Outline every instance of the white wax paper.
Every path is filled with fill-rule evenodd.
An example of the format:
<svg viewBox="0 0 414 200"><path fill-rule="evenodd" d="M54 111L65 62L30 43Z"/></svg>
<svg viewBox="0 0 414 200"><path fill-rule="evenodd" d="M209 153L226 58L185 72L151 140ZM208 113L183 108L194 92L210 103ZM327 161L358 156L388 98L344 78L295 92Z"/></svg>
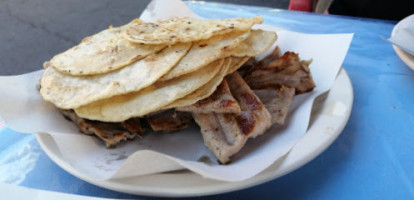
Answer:
<svg viewBox="0 0 414 200"><path fill-rule="evenodd" d="M76 126L64 119L54 106L44 101L35 87L43 71L39 71L19 76L0 77L0 114L10 128L20 132L29 133L48 133L52 135L61 154L61 160L91 178L103 180L163 172L180 169L188 169L207 178L225 181L241 181L254 176L285 155L303 136L306 132L310 116L313 99L331 88L352 40L352 34L327 34L321 35L297 33L280 29L269 25L257 25L256 28L277 31L278 39L274 45L279 45L282 51L293 51L298 53L302 59L314 59L310 67L317 86L313 91L296 97L288 117L285 126L277 128L273 127L263 135L255 139L250 139L242 150L233 157L233 162L228 165L218 165L215 158L205 146L198 127L192 127L183 131L172 133L146 133L144 138L126 142L113 149L106 149L103 143L96 138L80 134ZM174 16L190 15L197 17L185 4L178 0L164 1L156 0L151 3L141 17L147 21Z"/></svg>

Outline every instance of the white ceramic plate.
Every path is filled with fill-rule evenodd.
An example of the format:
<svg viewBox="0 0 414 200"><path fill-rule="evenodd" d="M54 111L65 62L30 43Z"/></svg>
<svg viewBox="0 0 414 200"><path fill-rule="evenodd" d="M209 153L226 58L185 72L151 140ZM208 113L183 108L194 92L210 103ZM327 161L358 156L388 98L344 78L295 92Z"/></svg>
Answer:
<svg viewBox="0 0 414 200"><path fill-rule="evenodd" d="M349 78L345 70L342 68L330 92L321 96L316 99L314 104L309 128L306 134L294 147L285 158L273 164L263 172L249 179L239 182L227 182L208 179L204 178L197 174L187 170L133 177L129 178L103 181L99 181L92 179L84 170L74 168L63 160L53 139L50 135L42 134L37 134L36 136L42 148L51 159L66 171L79 178L90 183L112 190L133 194L151 196L164 196L173 197L198 196L222 193L243 189L272 180L288 173L304 165L313 159L327 148L337 137L342 131L349 118L352 107L353 99L353 89Z"/></svg>
<svg viewBox="0 0 414 200"><path fill-rule="evenodd" d="M407 64L410 68L414 70L414 55L412 55L403 50L395 45L393 45L393 47L397 54L403 62ZM399 28L403 24L408 22L409 18L414 18L414 15L410 15L399 22L395 25L391 34L393 36L394 36L396 32Z"/></svg>

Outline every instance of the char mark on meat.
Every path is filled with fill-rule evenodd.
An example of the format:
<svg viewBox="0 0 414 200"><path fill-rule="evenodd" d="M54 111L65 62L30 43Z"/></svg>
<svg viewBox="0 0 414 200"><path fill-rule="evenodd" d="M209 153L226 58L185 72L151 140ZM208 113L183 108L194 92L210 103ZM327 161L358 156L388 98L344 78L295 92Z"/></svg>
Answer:
<svg viewBox="0 0 414 200"><path fill-rule="evenodd" d="M151 114L150 115L146 117L149 124L153 131L163 131L170 132L184 129L188 127L193 124L194 124L194 121L191 115L191 113L183 112L176 111L175 109L170 109L166 110Z"/></svg>
<svg viewBox="0 0 414 200"><path fill-rule="evenodd" d="M295 89L296 94L299 94L311 91L316 86L311 75L309 67L311 61L304 61L300 60L298 54L291 52L286 52L285 54L279 57L273 56L269 56L269 58L259 62L246 73L244 78L250 87L255 90L260 89L278 89L282 86L290 87ZM270 58L275 58L275 59L271 61Z"/></svg>
<svg viewBox="0 0 414 200"><path fill-rule="evenodd" d="M255 125L248 133L243 133L251 137L255 137L261 134L270 127L271 123L271 118L270 114L264 106L260 99L259 99L246 83L240 75L237 72L227 76L227 80L229 83L230 90L238 102L241 108L241 113L237 115L239 119L240 124L242 120ZM251 123L251 120L246 120L250 118L256 122ZM249 117L245 116L249 114Z"/></svg>
<svg viewBox="0 0 414 200"><path fill-rule="evenodd" d="M241 113L193 113L193 116L196 122L200 127L203 138L206 145L217 158L219 162L225 164L231 162L231 156L237 153L245 144L248 138L253 138L265 132L271 126L271 118L270 114L260 100L249 87L238 73L237 71L235 73L228 75L226 79L228 81L231 93L239 103L241 109Z"/></svg>
<svg viewBox="0 0 414 200"><path fill-rule="evenodd" d="M121 123L104 122L89 120L81 118L72 110L61 110L60 111L65 118L75 123L75 124L79 129L82 133L89 135L94 135L104 141L107 148L113 147L122 141L136 138L137 136L141 137L145 130L141 123L141 119L137 118L133 118Z"/></svg>

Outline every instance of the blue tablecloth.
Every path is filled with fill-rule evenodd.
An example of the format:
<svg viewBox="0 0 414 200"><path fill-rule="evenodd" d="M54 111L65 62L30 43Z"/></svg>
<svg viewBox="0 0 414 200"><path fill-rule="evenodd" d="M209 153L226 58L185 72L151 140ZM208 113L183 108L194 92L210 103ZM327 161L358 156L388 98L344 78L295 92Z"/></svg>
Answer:
<svg viewBox="0 0 414 200"><path fill-rule="evenodd" d="M268 8L240 6L224 4L188 2L188 6L199 15L208 18L227 18L239 16L251 16L261 14L265 19L265 23L299 32L312 33L355 33L352 43L343 65L350 77L354 88L354 104L349 121L342 133L328 149L311 162L296 171L275 180L248 189L207 197L219 199L256 199L261 198L284 199L414 199L414 134L414 91L414 72L401 61L392 48L391 44L382 40L380 36L389 37L396 22L380 20L288 11ZM28 187L84 195L117 198L148 198L119 193L94 186L71 175L54 164L41 149L33 135L15 132L3 126L0 130L0 181Z"/></svg>

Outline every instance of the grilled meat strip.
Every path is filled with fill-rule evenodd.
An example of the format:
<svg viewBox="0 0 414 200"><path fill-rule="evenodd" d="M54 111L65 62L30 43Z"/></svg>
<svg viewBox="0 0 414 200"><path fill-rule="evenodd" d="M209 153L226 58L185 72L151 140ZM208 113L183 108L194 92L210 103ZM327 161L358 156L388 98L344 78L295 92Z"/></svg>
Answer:
<svg viewBox="0 0 414 200"><path fill-rule="evenodd" d="M133 139L138 136L141 137L145 130L141 123L141 119L137 118L132 118L121 123L102 122L98 121L89 120L81 118L72 110L61 110L60 111L64 116L67 119L75 123L82 133L89 135L95 135L101 139L105 142L107 148L116 146L119 142L130 139Z"/></svg>
<svg viewBox="0 0 414 200"><path fill-rule="evenodd" d="M225 164L230 162L230 157L239 151L245 144L248 138L255 137L265 132L271 126L271 116L270 114L260 100L249 87L238 73L236 72L226 77L229 83L230 91L239 103L241 109L241 113L206 113L193 113L193 116L196 122L200 127L205 144L221 163Z"/></svg>
<svg viewBox="0 0 414 200"><path fill-rule="evenodd" d="M272 124L283 125L285 121L286 117L291 106L295 95L295 90L296 89L283 86L278 90L265 90L255 91L255 93L262 101L266 108L270 113L272 117Z"/></svg>
<svg viewBox="0 0 414 200"><path fill-rule="evenodd" d="M146 117L147 119L149 124L154 131L165 131L169 132L184 129L188 127L193 124L194 124L194 121L191 115L191 113L183 112L179 112L174 109L169 109L167 110L166 110L154 113Z"/></svg>
<svg viewBox="0 0 414 200"><path fill-rule="evenodd" d="M196 113L239 113L241 110L239 105L235 98L231 94L229 86L226 80L223 80L221 84L217 88L213 94L207 98L199 101L192 105L176 108L179 111L189 112Z"/></svg>
<svg viewBox="0 0 414 200"><path fill-rule="evenodd" d="M315 86L315 84L312 77L308 66L312 61L301 61L297 53L291 52L286 52L285 54L277 58L270 62L270 57L257 64L245 74L245 79L249 86L253 89L279 89L283 85L289 87L295 88L297 94L299 94L311 91Z"/></svg>
<svg viewBox="0 0 414 200"><path fill-rule="evenodd" d="M264 106L260 99L256 96L240 75L237 72L227 76L227 81L229 82L230 90L231 92L238 102L241 108L242 112L236 115L236 117L240 127L242 127L242 133L249 136L254 137L263 133L266 129L270 127L271 123L271 119L270 114Z"/></svg>
<svg viewBox="0 0 414 200"><path fill-rule="evenodd" d="M274 50L260 61L258 61L253 57L252 57L245 62L240 68L239 70L238 70L241 76L244 77L254 69L252 68L263 68L259 66L265 66L267 65L274 60L281 56L281 52L279 47L277 45Z"/></svg>

